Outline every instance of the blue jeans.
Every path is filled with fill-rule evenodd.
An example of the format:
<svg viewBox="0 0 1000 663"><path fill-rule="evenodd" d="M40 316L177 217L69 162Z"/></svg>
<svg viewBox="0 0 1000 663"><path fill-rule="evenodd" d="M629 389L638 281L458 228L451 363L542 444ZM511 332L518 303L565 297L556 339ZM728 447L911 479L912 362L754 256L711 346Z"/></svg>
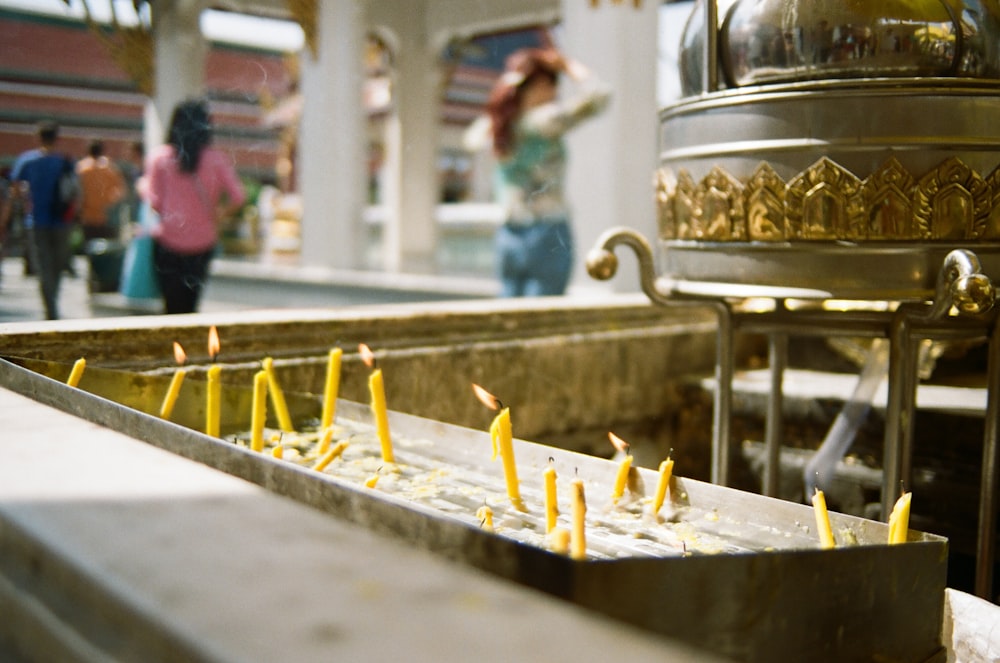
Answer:
<svg viewBox="0 0 1000 663"><path fill-rule="evenodd" d="M566 219L523 224L506 223L498 229L496 236L498 263L498 272L501 282L501 297L557 295L564 294L569 281L573 260L573 241L571 227Z"/></svg>

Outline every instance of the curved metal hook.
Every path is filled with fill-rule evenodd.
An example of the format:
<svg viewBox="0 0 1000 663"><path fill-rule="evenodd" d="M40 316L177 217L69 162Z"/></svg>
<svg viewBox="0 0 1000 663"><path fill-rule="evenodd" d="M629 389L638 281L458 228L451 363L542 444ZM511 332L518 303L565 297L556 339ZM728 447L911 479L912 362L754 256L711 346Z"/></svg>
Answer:
<svg viewBox="0 0 1000 663"><path fill-rule="evenodd" d="M987 312L993 307L996 299L996 289L989 277L982 273L981 263L974 253L965 249L957 249L949 252L946 256L938 275L933 306L927 316L928 320L943 318L954 305L961 314L975 315Z"/></svg>
<svg viewBox="0 0 1000 663"><path fill-rule="evenodd" d="M588 253L586 263L589 275L598 280L608 280L617 272L618 260L613 250L619 245L624 245L632 249L638 259L640 274L640 284L643 291L655 304L665 304L671 301L668 294L656 289L656 275L651 245L641 233L627 227L614 227L604 232L598 239L593 249Z"/></svg>

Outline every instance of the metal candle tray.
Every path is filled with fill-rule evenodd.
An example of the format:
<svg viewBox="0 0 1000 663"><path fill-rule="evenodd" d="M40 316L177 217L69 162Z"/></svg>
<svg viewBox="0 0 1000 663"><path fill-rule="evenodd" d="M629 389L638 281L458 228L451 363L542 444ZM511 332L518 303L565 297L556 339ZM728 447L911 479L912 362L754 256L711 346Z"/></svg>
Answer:
<svg viewBox="0 0 1000 663"><path fill-rule="evenodd" d="M656 485L657 472L634 467L625 500L613 507L610 497L618 463L522 440L513 443L527 513L512 509L505 493L501 463L492 461L489 433L394 412L389 415L397 462L394 468L381 467L368 405L338 401L338 426L351 436L351 445L340 461L321 472L195 431L203 417L204 383L187 380L176 408L178 424L154 416L170 378L88 367L78 389L63 384L70 366L30 360L0 361L0 385L80 417L231 474L344 519L618 619L741 661L944 661L941 632L948 543L943 538L911 530L907 545L886 545L887 525L836 513L830 516L838 540L853 539L852 544L825 551L818 547L812 508L676 476L658 520L648 514L648 496ZM552 462L560 477L561 525L569 516L568 483L575 475L585 481L588 506L588 558L578 561L547 550L537 529L543 521L542 471ZM250 427L251 390L224 384L222 431L229 439ZM320 400L311 394L285 393L295 420L303 428L319 416ZM475 512L484 502L493 508L496 531L484 531ZM365 487L359 478L378 470L383 477L374 489ZM484 429L490 414L484 409Z"/></svg>

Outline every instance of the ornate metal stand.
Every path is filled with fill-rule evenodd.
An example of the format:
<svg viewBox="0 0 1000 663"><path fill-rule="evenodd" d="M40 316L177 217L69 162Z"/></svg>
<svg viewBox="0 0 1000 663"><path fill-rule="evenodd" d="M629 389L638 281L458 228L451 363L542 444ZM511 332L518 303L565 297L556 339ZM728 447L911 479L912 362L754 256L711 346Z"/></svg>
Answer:
<svg viewBox="0 0 1000 663"><path fill-rule="evenodd" d="M988 390L980 492L975 594L988 599L991 592L998 496L998 437L1000 433L1000 334L993 306L996 294L994 284L982 271L978 256L964 248L950 251L943 259L932 301L902 303L893 311L863 311L791 310L785 306L788 299L815 299L817 293L800 289L722 283L699 294L679 291L671 280L656 276L652 247L642 235L628 228L611 228L600 237L587 259L588 270L592 277L606 281L618 270L614 249L622 244L632 249L638 258L642 291L658 306L709 305L718 313L719 325L717 337L713 418L711 481L725 486L729 480L730 428L734 366L733 338L736 330L766 334L769 340L771 388L766 427L765 494L776 495L778 483L783 380L789 335L838 336L863 336L889 339L890 355L881 502L883 518L889 515L900 484L910 485L917 382L917 350L920 339L950 340L986 338L989 343ZM731 303L751 297L768 297L776 301L773 310L761 312L737 309Z"/></svg>

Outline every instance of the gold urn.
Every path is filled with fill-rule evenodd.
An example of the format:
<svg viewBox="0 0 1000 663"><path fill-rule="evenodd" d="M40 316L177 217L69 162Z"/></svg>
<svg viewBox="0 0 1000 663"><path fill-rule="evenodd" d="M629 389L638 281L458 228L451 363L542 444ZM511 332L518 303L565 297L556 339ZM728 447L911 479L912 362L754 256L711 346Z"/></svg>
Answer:
<svg viewBox="0 0 1000 663"><path fill-rule="evenodd" d="M912 300L930 297L945 256L954 249L973 250L986 274L1000 273L1000 32L1000 4L995 0L721 0L696 3L682 37L680 63L684 97L661 111L660 160L657 182L660 273L675 291L705 294L719 292L718 284L737 284L819 298Z"/></svg>

